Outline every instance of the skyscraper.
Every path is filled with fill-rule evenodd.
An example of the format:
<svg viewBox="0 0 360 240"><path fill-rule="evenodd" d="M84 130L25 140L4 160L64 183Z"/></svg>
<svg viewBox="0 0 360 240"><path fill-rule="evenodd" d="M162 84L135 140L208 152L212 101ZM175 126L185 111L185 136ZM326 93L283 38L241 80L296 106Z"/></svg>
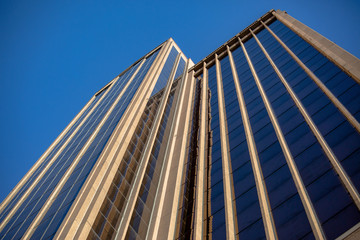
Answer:
<svg viewBox="0 0 360 240"><path fill-rule="evenodd" d="M133 64L99 91L94 96L29 171L0 206L0 239L203 239L327 239L360 237L360 123L360 60L282 11L271 10L195 65L182 52L171 38Z"/></svg>

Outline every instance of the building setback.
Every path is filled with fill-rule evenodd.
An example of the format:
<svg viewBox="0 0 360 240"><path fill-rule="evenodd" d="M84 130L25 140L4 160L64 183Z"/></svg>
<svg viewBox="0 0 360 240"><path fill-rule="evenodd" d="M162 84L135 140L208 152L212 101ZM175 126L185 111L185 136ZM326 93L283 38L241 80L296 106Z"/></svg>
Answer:
<svg viewBox="0 0 360 240"><path fill-rule="evenodd" d="M195 65L180 49L171 38L137 61L96 93L0 205L0 239L270 239L360 239L360 60L284 12L271 10Z"/></svg>

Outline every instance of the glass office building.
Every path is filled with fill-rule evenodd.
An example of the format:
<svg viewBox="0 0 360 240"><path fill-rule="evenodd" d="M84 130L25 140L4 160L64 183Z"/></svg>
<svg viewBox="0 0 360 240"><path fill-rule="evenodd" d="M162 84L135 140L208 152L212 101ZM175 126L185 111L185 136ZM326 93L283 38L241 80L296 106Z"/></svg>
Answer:
<svg viewBox="0 0 360 240"><path fill-rule="evenodd" d="M182 52L171 38L137 61L98 92L94 96L29 171L0 206L0 239L337 239L359 239L360 233L360 60L282 11L271 10L195 65Z"/></svg>

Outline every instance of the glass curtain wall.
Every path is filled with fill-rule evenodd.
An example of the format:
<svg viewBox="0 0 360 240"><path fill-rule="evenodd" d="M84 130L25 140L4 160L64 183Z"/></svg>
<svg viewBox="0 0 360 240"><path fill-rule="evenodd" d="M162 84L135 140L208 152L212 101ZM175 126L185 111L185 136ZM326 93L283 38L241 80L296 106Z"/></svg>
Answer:
<svg viewBox="0 0 360 240"><path fill-rule="evenodd" d="M61 153L58 156L44 175L5 227L0 234L1 239L18 239L23 235L34 219L54 189L72 164L75 159L93 134L105 115L112 106L129 81L133 79L128 85L121 97L114 106L113 110L110 117L101 128L95 139L80 159L76 167L58 195L33 235L33 238L48 238L54 235L62 221L95 162L101 152L117 123L120 119L130 101L156 57L159 49L145 60L137 74L132 78L133 75L142 62L139 62L128 70L116 81L102 100L85 120Z"/></svg>
<svg viewBox="0 0 360 240"><path fill-rule="evenodd" d="M253 67L281 130L309 196L325 236L330 239L336 238L360 221L360 213L314 132L309 126L309 122L305 120L304 114L289 93L255 39L250 36L243 44L251 63L247 59L239 43L230 47L234 62L233 67L237 73L260 163L271 211L272 218L275 224L274 230L280 239L313 239L314 235L309 220L298 192L272 122L251 70ZM219 110L224 111L226 118L226 126L231 162L232 179L236 212L237 232L239 239L265 238L265 229L250 156L240 109L230 62L227 53L218 53L222 83L222 89L217 89L215 65L208 67L209 107L210 128L209 145L209 203L210 214L207 220L209 226L208 237L214 239L222 238L226 235L225 222L224 189L219 126ZM257 37L300 101L306 112L316 126L319 132L345 170L355 187L359 190L360 184L359 163L360 155L360 135L325 93L270 33L267 29L263 28L255 33ZM358 121L360 114L360 85L305 41L276 19L268 26L324 84ZM219 108L217 93L223 90L225 109ZM204 74L200 71L197 75Z"/></svg>

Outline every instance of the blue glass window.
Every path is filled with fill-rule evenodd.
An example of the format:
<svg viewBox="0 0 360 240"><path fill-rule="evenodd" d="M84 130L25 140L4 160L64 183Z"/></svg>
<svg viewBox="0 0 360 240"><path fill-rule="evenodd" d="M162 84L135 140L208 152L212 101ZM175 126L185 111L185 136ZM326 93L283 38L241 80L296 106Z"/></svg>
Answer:
<svg viewBox="0 0 360 240"><path fill-rule="evenodd" d="M165 63L163 68L157 81L151 95L152 96L159 92L159 91L165 87L169 78L175 62L178 52L175 47L172 47L172 48Z"/></svg>
<svg viewBox="0 0 360 240"><path fill-rule="evenodd" d="M175 81L178 77L182 76L183 73L185 68L185 60L181 57L176 71L174 79Z"/></svg>
<svg viewBox="0 0 360 240"><path fill-rule="evenodd" d="M232 124L238 125L233 131L229 132L230 155L231 155L233 174L232 172L234 186L236 213L237 211L237 220L238 224L239 238L250 239L261 238L265 238L265 233L256 189L254 176L250 159L244 128L241 121L242 117L240 112L239 105L236 106L237 111L234 115L237 121L232 121L232 117L228 119L229 129ZM239 47L232 52L235 66L239 79L239 83L245 99L245 102L249 117L260 110L256 107L260 105L257 96L257 88L254 84L254 80L241 47ZM225 94L225 102L229 102L227 95L236 95L235 86L233 83L232 93ZM253 50L256 46L250 42L249 48ZM260 58L259 64L263 64ZM228 111L228 106L226 106L226 110ZM232 83L234 79L231 77ZM260 122L258 126L262 125ZM256 232L254 229L256 227Z"/></svg>
<svg viewBox="0 0 360 240"><path fill-rule="evenodd" d="M273 107L288 144L310 196L326 235L330 238L335 238L358 222L359 211L354 211L347 221L340 222L345 209L354 207L353 203L334 171L330 163L316 139L288 94L283 95L283 101L274 98L277 94L269 94L269 100L273 103ZM340 161L355 163L351 156L355 156L360 144L359 136L325 95L297 64L283 48L280 47L268 52L304 106L314 122ZM344 77L337 78L340 72L324 57L291 31L280 32L285 27L277 21L269 26L277 34L282 32L279 36L319 78L327 76L329 83L338 86L337 82ZM265 29L259 38L266 49L280 44ZM334 94L340 95L348 89L351 85L344 82L339 91L334 91ZM356 173L350 174L350 176L358 188L359 182ZM327 227L328 222L336 223L340 226L335 230ZM291 103L289 107L279 109L280 104L275 103ZM344 168L346 169L348 165L344 164ZM332 199L337 199L336 203Z"/></svg>
<svg viewBox="0 0 360 240"><path fill-rule="evenodd" d="M259 157L263 172L277 232L279 238L285 238L290 236L294 239L298 239L306 235L311 231L311 227L307 219L304 208L297 191L275 132L269 117L266 113L265 105L260 101L261 109L250 117L250 122L253 127L253 133ZM256 72L262 73L258 75L259 79L264 86L264 90L266 91L276 85L277 92L272 91L268 97L271 102L272 108L277 110L277 113L280 114L290 109L294 104L289 98L289 96L283 86L277 84L280 80L275 73L269 62L257 44L247 51L251 60L258 59L258 61L252 61ZM250 102L257 98L261 98L260 93L255 86L255 82L253 81L254 88L256 91L252 94L244 93L245 103ZM256 42L254 38L245 43L245 47L253 42ZM262 31L260 38L267 35Z"/></svg>
<svg viewBox="0 0 360 240"><path fill-rule="evenodd" d="M360 122L360 117L358 113L360 110L360 104L356 104L360 101L360 84L359 84L328 59L300 37L290 30L287 31L286 34L281 34L281 29L286 29L288 28L279 21L275 21L270 27L274 33L278 35L283 42L289 47L310 70L314 72L314 73L351 113ZM349 92L345 95L342 89L349 89Z"/></svg>

